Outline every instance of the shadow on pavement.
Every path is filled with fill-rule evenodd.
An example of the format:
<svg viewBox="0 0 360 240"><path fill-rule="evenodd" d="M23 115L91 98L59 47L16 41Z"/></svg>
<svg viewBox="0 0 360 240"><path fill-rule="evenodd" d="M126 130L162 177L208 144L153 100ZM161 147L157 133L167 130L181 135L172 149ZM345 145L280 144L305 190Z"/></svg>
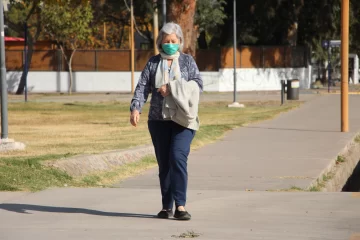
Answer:
<svg viewBox="0 0 360 240"><path fill-rule="evenodd" d="M49 206L44 206L24 204L8 204L4 203L6 204L0 204L0 211L1 209L5 210L24 214L32 214L27 212L28 211L50 212L55 213L68 213L85 214L101 216L114 217L120 217L143 218L154 218L157 216L153 215L129 213L106 212L88 209L80 208L57 207Z"/></svg>

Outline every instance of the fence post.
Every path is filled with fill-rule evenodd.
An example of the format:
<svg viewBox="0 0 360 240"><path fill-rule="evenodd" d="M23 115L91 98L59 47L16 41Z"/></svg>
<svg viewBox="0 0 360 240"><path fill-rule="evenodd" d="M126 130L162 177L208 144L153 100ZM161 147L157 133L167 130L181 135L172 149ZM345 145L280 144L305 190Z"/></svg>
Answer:
<svg viewBox="0 0 360 240"><path fill-rule="evenodd" d="M95 60L95 71L98 71L98 63L97 54L97 50L96 49L94 50L95 58L94 56Z"/></svg>
<svg viewBox="0 0 360 240"><path fill-rule="evenodd" d="M217 68L219 73L220 68L222 68L221 61L222 63L222 49L223 48L219 47L218 52L218 67Z"/></svg>
<svg viewBox="0 0 360 240"><path fill-rule="evenodd" d="M242 50L243 46L240 46L239 49L240 60L239 63L239 68L242 68Z"/></svg>

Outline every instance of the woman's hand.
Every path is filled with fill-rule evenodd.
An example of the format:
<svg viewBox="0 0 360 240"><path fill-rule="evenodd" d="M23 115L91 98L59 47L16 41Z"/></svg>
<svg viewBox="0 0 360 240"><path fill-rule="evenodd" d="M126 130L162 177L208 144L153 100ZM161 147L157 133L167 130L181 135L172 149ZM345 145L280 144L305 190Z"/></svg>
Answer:
<svg viewBox="0 0 360 240"><path fill-rule="evenodd" d="M164 97L168 96L169 94L170 96L170 89L168 85L166 84L164 85L163 85L156 91L161 93L160 94Z"/></svg>
<svg viewBox="0 0 360 240"><path fill-rule="evenodd" d="M140 120L140 114L138 110L134 110L131 112L130 119L130 123L135 127L136 127Z"/></svg>

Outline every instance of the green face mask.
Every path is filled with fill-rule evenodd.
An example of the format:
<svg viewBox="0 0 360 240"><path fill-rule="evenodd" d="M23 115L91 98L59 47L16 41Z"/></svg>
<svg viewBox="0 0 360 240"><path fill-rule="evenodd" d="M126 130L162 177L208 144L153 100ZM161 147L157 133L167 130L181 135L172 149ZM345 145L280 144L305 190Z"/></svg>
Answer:
<svg viewBox="0 0 360 240"><path fill-rule="evenodd" d="M167 43L166 44L162 44L162 48L166 54L171 55L175 54L178 50L179 48L179 44L175 44Z"/></svg>

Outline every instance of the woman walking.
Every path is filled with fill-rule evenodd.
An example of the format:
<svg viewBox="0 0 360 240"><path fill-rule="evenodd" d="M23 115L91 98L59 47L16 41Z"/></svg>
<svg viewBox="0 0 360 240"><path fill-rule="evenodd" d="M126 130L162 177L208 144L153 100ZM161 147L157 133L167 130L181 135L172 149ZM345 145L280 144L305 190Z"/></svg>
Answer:
<svg viewBox="0 0 360 240"><path fill-rule="evenodd" d="M193 58L189 55L182 53L184 42L183 34L180 25L173 23L168 23L163 26L156 41L160 54L150 58L142 72L133 97L130 108L131 113L130 117L130 121L133 126L137 126L139 122L142 108L147 100L149 93L152 94L148 119L148 127L152 140L159 168L159 176L162 199L162 210L156 215L160 218L168 218L174 216L174 218L181 220L190 220L191 216L185 209L188 178L187 167L187 161L190 150L190 146L196 132L199 128L198 109L199 99L199 95L203 88L203 83L197 66ZM175 202L175 214L172 213Z"/></svg>

